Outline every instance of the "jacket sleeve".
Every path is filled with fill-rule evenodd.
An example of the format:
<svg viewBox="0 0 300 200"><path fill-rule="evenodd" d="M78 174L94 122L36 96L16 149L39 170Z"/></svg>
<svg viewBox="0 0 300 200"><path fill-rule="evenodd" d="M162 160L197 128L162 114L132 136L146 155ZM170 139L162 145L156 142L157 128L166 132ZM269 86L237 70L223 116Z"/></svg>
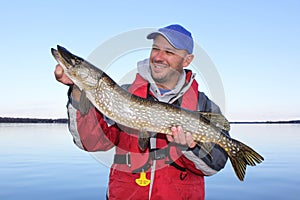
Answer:
<svg viewBox="0 0 300 200"><path fill-rule="evenodd" d="M203 174L204 175L208 176L212 175L216 173L225 167L225 165L228 159L228 156L226 152L217 144L210 143L212 149L209 153L209 154L198 146L194 147L196 148L185 150L187 151L182 151L184 155L185 156L181 158L183 163L185 163L186 167L193 170L200 170ZM220 108L213 102L203 93L199 91L199 95L198 110L202 112L208 112L217 113L221 114ZM224 131L223 133L229 136L228 132Z"/></svg>
<svg viewBox="0 0 300 200"><path fill-rule="evenodd" d="M85 111L80 110L80 104L82 100L79 102L74 100L71 96L69 90L69 100L67 105L68 113L68 124L69 130L73 138L74 143L80 148L86 151L105 151L110 149L115 146L118 142L119 135L120 131L118 127L112 122L107 119L91 105L89 106L85 106Z"/></svg>

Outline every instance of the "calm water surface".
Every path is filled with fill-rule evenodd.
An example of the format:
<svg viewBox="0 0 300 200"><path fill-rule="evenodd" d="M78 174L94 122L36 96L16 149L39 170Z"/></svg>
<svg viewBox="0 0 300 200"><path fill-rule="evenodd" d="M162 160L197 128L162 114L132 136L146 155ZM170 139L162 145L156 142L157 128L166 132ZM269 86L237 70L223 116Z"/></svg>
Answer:
<svg viewBox="0 0 300 200"><path fill-rule="evenodd" d="M109 169L106 162L99 162L99 155L97 155L97 159L89 153L79 150L73 143L65 124L0 124L0 200L33 199L56 199L105 199L106 189ZM241 182L236 178L229 162L219 174L206 178L206 200L245 200L276 199L295 200L300 198L300 174L299 170L300 160L300 125L232 125L231 136L248 144L255 149L265 157L265 162L255 167L248 167L245 180ZM110 155L101 154L100 156L110 157Z"/></svg>

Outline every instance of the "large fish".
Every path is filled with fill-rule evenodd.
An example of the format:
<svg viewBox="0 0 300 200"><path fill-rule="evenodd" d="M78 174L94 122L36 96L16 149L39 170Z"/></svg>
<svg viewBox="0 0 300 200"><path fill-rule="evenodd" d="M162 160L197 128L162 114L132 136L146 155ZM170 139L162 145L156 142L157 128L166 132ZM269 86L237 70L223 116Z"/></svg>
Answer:
<svg viewBox="0 0 300 200"><path fill-rule="evenodd" d="M57 61L63 68L66 75L79 87L94 106L102 113L109 118L122 126L138 130L140 136L144 136L148 132L156 132L171 135L171 127L176 126L182 126L185 133L191 133L194 140L201 147L208 150L209 144L217 144L226 151L229 157L235 172L238 178L243 182L247 165L254 166L264 160L263 157L248 146L228 136L224 132L229 131L230 127L229 123L224 116L219 114L191 111L165 103L143 99L128 92L122 88L115 82L104 72L83 59L71 53L61 46L57 46L57 50L51 48L52 54Z"/></svg>

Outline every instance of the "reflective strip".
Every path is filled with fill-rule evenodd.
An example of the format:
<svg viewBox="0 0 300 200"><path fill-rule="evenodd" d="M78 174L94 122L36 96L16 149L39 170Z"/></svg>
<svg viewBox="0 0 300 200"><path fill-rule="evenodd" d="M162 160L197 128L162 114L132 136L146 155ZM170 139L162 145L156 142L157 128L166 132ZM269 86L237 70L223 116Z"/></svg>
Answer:
<svg viewBox="0 0 300 200"><path fill-rule="evenodd" d="M197 169L202 171L206 176L210 176L216 174L217 172L217 171L211 168L201 159L196 156L193 152L189 151L183 151L184 156L188 159L192 161L195 165L195 166Z"/></svg>
<svg viewBox="0 0 300 200"><path fill-rule="evenodd" d="M69 130L73 138L74 143L79 147L79 148L84 150L83 145L81 142L80 136L77 129L77 122L76 117L77 111L71 104L70 102L68 105L69 124Z"/></svg>
<svg viewBox="0 0 300 200"><path fill-rule="evenodd" d="M156 164L156 160L153 160L151 172L150 182L149 191L149 199L151 199L152 192L154 181L155 172L156 166L155 168Z"/></svg>
<svg viewBox="0 0 300 200"><path fill-rule="evenodd" d="M156 166L155 168L156 164L156 160L153 160L152 163L151 174L150 179L149 194L149 199L151 199L152 192L154 181L155 172ZM156 149L156 134L150 138L150 145L151 149Z"/></svg>

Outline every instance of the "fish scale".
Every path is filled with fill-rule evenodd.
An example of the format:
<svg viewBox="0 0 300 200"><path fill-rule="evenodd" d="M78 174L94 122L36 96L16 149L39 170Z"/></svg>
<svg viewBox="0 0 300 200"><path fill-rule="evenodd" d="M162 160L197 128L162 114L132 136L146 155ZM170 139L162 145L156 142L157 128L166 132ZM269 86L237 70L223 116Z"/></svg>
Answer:
<svg viewBox="0 0 300 200"><path fill-rule="evenodd" d="M84 92L92 104L103 114L121 126L138 130L139 133L156 132L171 135L171 127L176 126L182 126L185 134L190 133L197 144L208 153L214 144L218 144L228 155L234 170L239 180L243 181L245 174L247 165L253 166L261 162L265 159L250 147L241 142L230 137L226 134L230 129L230 125L226 118L221 114L200 112L187 110L173 105L161 102L144 99L134 95L123 89L104 72L83 59L71 53L61 46L57 46L57 50L52 48L51 50L52 54L57 61L63 68L65 73L74 83L78 88Z"/></svg>

